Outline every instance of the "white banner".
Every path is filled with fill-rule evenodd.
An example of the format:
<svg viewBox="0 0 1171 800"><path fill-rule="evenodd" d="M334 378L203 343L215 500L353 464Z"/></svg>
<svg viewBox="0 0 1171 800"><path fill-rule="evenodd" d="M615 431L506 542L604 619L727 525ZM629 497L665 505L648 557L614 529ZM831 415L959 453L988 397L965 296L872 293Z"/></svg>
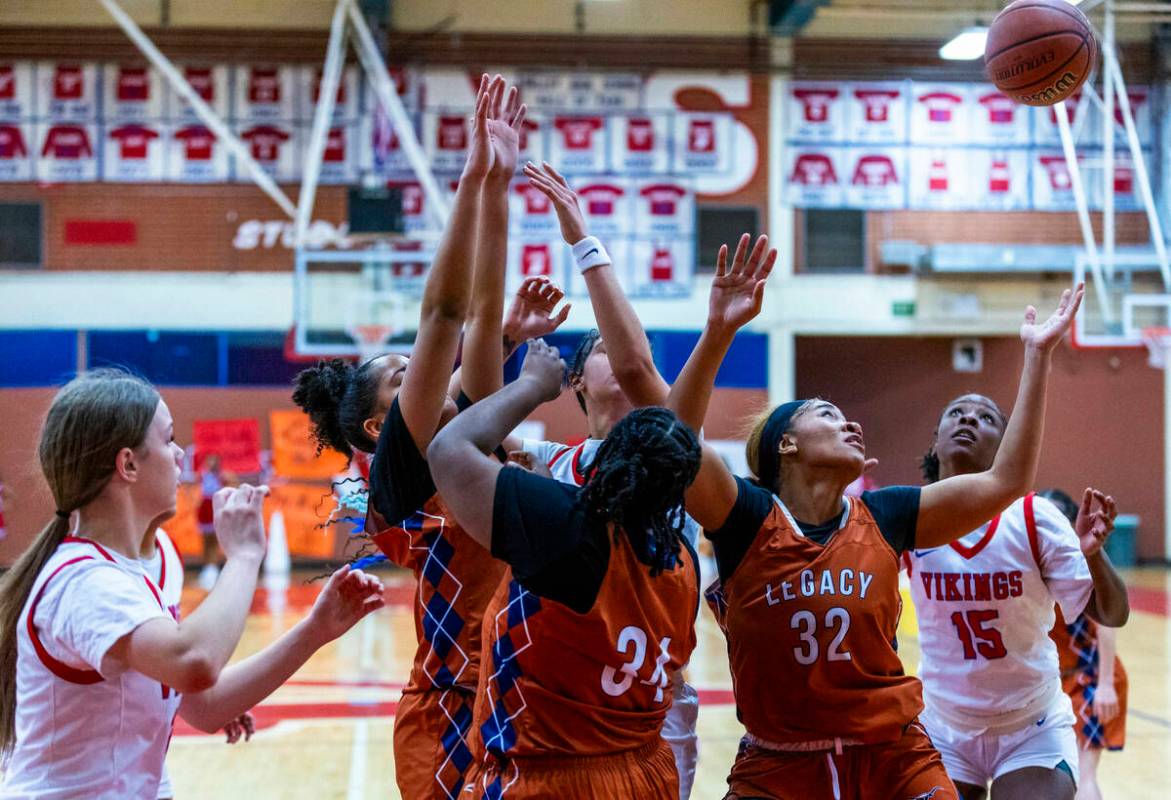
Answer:
<svg viewBox="0 0 1171 800"><path fill-rule="evenodd" d="M975 85L972 95L973 103L970 109L969 121L970 141L974 143L1018 147L1029 145L1031 138L1031 118L1029 107L1023 106L1006 96L990 84Z"/></svg>
<svg viewBox="0 0 1171 800"><path fill-rule="evenodd" d="M320 183L327 185L350 184L356 182L358 175L358 149L357 145L358 127L356 123L334 125L328 131L321 164ZM312 129L312 123L303 123L300 130L301 141L307 145Z"/></svg>
<svg viewBox="0 0 1171 800"><path fill-rule="evenodd" d="M0 182L20 182L32 180L33 151L29 149L37 143L32 140L33 127L28 124L0 122Z"/></svg>
<svg viewBox="0 0 1171 800"><path fill-rule="evenodd" d="M970 143L970 111L968 100L971 94L969 84L953 83L924 83L914 82L912 92L910 138L912 143L918 143L949 145Z"/></svg>
<svg viewBox="0 0 1171 800"><path fill-rule="evenodd" d="M165 176L170 181L197 183L211 183L228 181L230 175L227 151L223 143L218 141L213 132L201 124L177 124L171 129L168 139L168 148L165 163Z"/></svg>
<svg viewBox="0 0 1171 800"><path fill-rule="evenodd" d="M1058 149L1032 151L1033 167L1032 185L1033 191L1032 204L1034 209L1044 211L1071 210L1077 208L1072 187L1072 178L1062 151ZM1083 155L1079 154L1079 165L1088 189L1090 183L1090 176L1085 168Z"/></svg>
<svg viewBox="0 0 1171 800"><path fill-rule="evenodd" d="M410 167L401 145L400 139L391 122L379 107L370 112L363 114L358 123L358 169L360 173L372 173L381 177L410 171Z"/></svg>
<svg viewBox="0 0 1171 800"><path fill-rule="evenodd" d="M905 142L907 137L907 95L905 82L885 83L856 83L843 86L843 91L847 92L847 130L844 139L851 142L880 142L898 144Z"/></svg>
<svg viewBox="0 0 1171 800"><path fill-rule="evenodd" d="M694 194L688 186L672 181L653 181L640 184L636 203L635 234L640 237L689 238L694 233L695 211Z"/></svg>
<svg viewBox="0 0 1171 800"><path fill-rule="evenodd" d="M439 112L429 112L424 115L423 142L433 170L441 172L457 172L463 169L470 140L470 117L463 113Z"/></svg>
<svg viewBox="0 0 1171 800"><path fill-rule="evenodd" d="M239 121L291 121L297 116L295 67L285 65L237 65L235 69L235 118Z"/></svg>
<svg viewBox="0 0 1171 800"><path fill-rule="evenodd" d="M790 86L787 106L784 111L787 138L799 141L843 141L847 134L847 105L844 95L848 85L840 83L815 83L797 82Z"/></svg>
<svg viewBox="0 0 1171 800"><path fill-rule="evenodd" d="M0 116L11 120L32 117L36 113L32 64L27 62L0 62Z"/></svg>
<svg viewBox="0 0 1171 800"><path fill-rule="evenodd" d="M37 66L35 76L37 91L36 112L38 116L62 120L91 120L97 117L97 65L90 63L68 62L40 62Z"/></svg>
<svg viewBox="0 0 1171 800"><path fill-rule="evenodd" d="M92 123L61 123L38 124L38 155L36 165L36 176L39 181L62 182L92 181L97 179L97 160L95 153L98 131L97 125Z"/></svg>
<svg viewBox="0 0 1171 800"><path fill-rule="evenodd" d="M613 116L609 117L611 152L611 163L615 171L627 173L662 173L667 171L669 163L670 139L669 115L661 113L647 113L630 116Z"/></svg>
<svg viewBox="0 0 1171 800"><path fill-rule="evenodd" d="M162 117L164 113L164 82L161 75L147 64L130 64L108 63L103 66L104 114L108 124L113 125L124 121L154 119Z"/></svg>
<svg viewBox="0 0 1171 800"><path fill-rule="evenodd" d="M335 100L332 120L336 125L358 117L359 97L359 75L356 67L349 67L342 70ZM323 70L321 66L304 66L299 69L298 78L299 94L298 113L300 118L306 121L314 118L319 95L319 87Z"/></svg>
<svg viewBox="0 0 1171 800"><path fill-rule="evenodd" d="M520 179L513 184L510 193L510 228L516 235L531 237L548 236L551 240L560 237L559 228L556 216L549 198L526 179Z"/></svg>
<svg viewBox="0 0 1171 800"><path fill-rule="evenodd" d="M972 205L972 193L969 187L969 179L972 167L968 161L972 151L958 148L912 148L910 152L910 207L914 209L962 209Z"/></svg>
<svg viewBox="0 0 1171 800"><path fill-rule="evenodd" d="M217 66L188 64L177 67L196 94L208 104L222 119L228 117L231 105L229 94L229 68L222 65ZM167 84L166 114L173 119L188 122L198 122L198 117L188 103Z"/></svg>
<svg viewBox="0 0 1171 800"><path fill-rule="evenodd" d="M157 127L136 122L129 122L116 127L104 129L104 160L103 175L105 180L121 182L147 182L161 180L164 176L164 155L166 139Z"/></svg>
<svg viewBox="0 0 1171 800"><path fill-rule="evenodd" d="M295 128L283 124L261 122L253 124L238 124L238 135L248 145L251 155L275 181L294 181L299 177L301 166L301 150ZM247 179L244 170L237 165L236 176L238 180Z"/></svg>
<svg viewBox="0 0 1171 800"><path fill-rule="evenodd" d="M550 134L551 140L550 152L552 156L549 160L564 174L594 173L607 170L605 118L601 116L567 116L559 115L553 118Z"/></svg>
<svg viewBox="0 0 1171 800"><path fill-rule="evenodd" d="M630 236L633 232L631 223L635 215L635 200L632 184L613 177L600 177L593 179L583 180L577 184L577 189L587 221L587 228L590 233L599 237L606 243L616 238Z"/></svg>
<svg viewBox="0 0 1171 800"><path fill-rule="evenodd" d="M845 171L845 151L835 147L810 145L806 146L792 146L787 149L786 180L786 202L797 207L825 208L839 207L845 204L845 186L850 177Z"/></svg>
<svg viewBox="0 0 1171 800"><path fill-rule="evenodd" d="M642 296L660 294L669 296L689 293L694 269L694 245L692 239L656 238L649 240L635 240L630 249L631 276L630 281L633 290Z"/></svg>
<svg viewBox="0 0 1171 800"><path fill-rule="evenodd" d="M855 208L872 209L905 208L907 201L907 148L895 146L873 146L869 147L851 147L844 150L843 164L846 168L843 178L848 175L849 183L845 191L845 204Z"/></svg>
<svg viewBox="0 0 1171 800"><path fill-rule="evenodd" d="M538 114L534 114L530 112L526 116L519 134L519 144L518 169L522 168L526 161L530 161L538 165L550 158L548 135L549 120Z"/></svg>
<svg viewBox="0 0 1171 800"><path fill-rule="evenodd" d="M698 172L720 172L728 170L731 160L731 128L729 116L721 114L679 113L675 115L675 137L676 171L685 173Z"/></svg>
<svg viewBox="0 0 1171 800"><path fill-rule="evenodd" d="M1015 210L1028 208L1030 203L1029 176L1029 149L974 149L966 151L970 174L971 208L979 210Z"/></svg>

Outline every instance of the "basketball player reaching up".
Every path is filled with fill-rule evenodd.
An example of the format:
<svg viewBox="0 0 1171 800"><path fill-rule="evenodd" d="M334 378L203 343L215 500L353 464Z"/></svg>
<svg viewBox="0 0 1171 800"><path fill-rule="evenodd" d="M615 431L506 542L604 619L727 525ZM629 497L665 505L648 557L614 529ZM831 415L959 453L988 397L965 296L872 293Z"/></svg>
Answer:
<svg viewBox="0 0 1171 800"><path fill-rule="evenodd" d="M479 800L557 798L561 800L676 800L679 790L672 752L660 732L670 700L669 674L683 667L696 643L693 622L698 603L697 560L682 534L682 494L699 469L699 445L694 433L663 407L634 410L615 425L599 449L585 484L579 488L500 463L490 455L509 431L561 390L564 364L553 347L532 340L519 379L459 415L437 435L428 452L437 485L463 530L511 568L485 615L485 656L473 727L477 762L460 797Z"/></svg>
<svg viewBox="0 0 1171 800"><path fill-rule="evenodd" d="M1097 778L1097 769L1103 750L1120 751L1124 748L1128 691L1127 674L1117 653L1117 630L1094 622L1085 612L1070 623L1065 620L1058 605L1056 610L1057 620L1049 635L1056 644L1064 689L1071 701L1076 719L1073 727L1078 744L1079 770L1076 800L1103 800ZM1079 517L1079 505L1062 490L1050 489L1039 493L1054 504L1072 525ZM1110 503L1107 507L1108 517L1115 509Z"/></svg>
<svg viewBox="0 0 1171 800"><path fill-rule="evenodd" d="M504 241L507 235L507 189L515 168L525 107L519 103L515 87L507 91L502 78L483 76L478 94L469 156L455 194L451 215L427 279L412 357L389 353L355 367L341 360L324 361L300 374L293 398L309 414L320 442L350 457L355 449L372 453L366 533L387 558L414 571L418 584L414 614L419 648L394 720L395 779L404 800L451 799L461 786L470 757L466 739L478 678L483 611L504 574L504 565L489 559L452 518L434 483L425 453L432 438L470 401L460 390L465 381L469 395L483 396L501 385L503 363L500 297L488 296L486 288L502 295ZM549 332L563 320L538 313L524 320ZM472 319L462 347L462 366L455 376L453 369L470 303ZM510 332L513 341L527 332Z"/></svg>
<svg viewBox="0 0 1171 800"><path fill-rule="evenodd" d="M893 646L901 604L898 585L899 555L910 548L944 545L995 514L1026 491L1033 479L1040 449L1050 352L1067 329L1084 291L1066 292L1057 311L1046 323L1038 324L1030 306L1021 329L1026 355L1015 412L994 465L985 472L953 477L927 487L891 487L846 500L842 492L862 471L866 458L861 428L832 404L817 399L784 403L762 420L748 441L746 456L758 480L751 482L732 475L715 452L705 447L700 474L687 492L687 507L713 541L726 604L725 621L737 708L748 733L730 774L728 798L865 798L897 800L958 797L937 753L917 720L923 705L919 681L905 674ZM711 293L707 326L670 394L668 405L693 426L704 418L718 368L737 330L760 313L768 261L762 241L748 254L749 237L745 234L728 269L726 248L721 249Z"/></svg>
<svg viewBox="0 0 1171 800"><path fill-rule="evenodd" d="M0 797L156 799L176 712L200 731L215 732L273 692L317 650L383 604L381 582L347 567L331 576L308 616L259 654L225 667L244 628L265 547L262 512L264 486L220 490L215 497L215 529L227 561L214 588L194 612L179 622L165 606L158 588L140 559L145 534L175 514L182 451L174 442L171 414L155 389L142 379L116 370L97 370L78 376L59 391L49 408L39 447L41 465L58 512L0 581L0 755L7 761Z"/></svg>
<svg viewBox="0 0 1171 800"><path fill-rule="evenodd" d="M1114 627L1125 624L1129 609L1125 586L1101 548L1113 525L1114 501L1088 488L1073 527L1050 501L1029 493L969 533L943 547L916 547L901 554L911 578L911 593L919 621L922 679L926 709L920 718L965 800L983 800L990 782L993 797L1026 800L1037 797L1074 799L1078 757L1071 703L1061 688L1057 650L1048 634L1054 623L1054 603L1072 620L1084 612L1095 621ZM1008 422L996 403L983 395L967 394L952 400L943 410L922 467L926 484L988 470L996 459Z"/></svg>
<svg viewBox="0 0 1171 800"><path fill-rule="evenodd" d="M577 196L565 180L548 162L539 168L529 162L523 171L532 184L549 198L558 217L563 238L572 249L575 263L587 287L600 331L590 331L579 342L569 368L568 379L585 414L588 437L574 447L559 443L509 437L504 447L508 451L524 450L535 463L547 468L555 479L577 486L583 485L600 446L618 421L636 407L663 405L670 390L655 366L647 336L617 278L608 253L598 239L589 235ZM680 672L671 674L673 701L663 727L663 736L672 747L680 782L680 800L690 798L698 754L696 727L699 697ZM686 516L684 533L695 548L700 530L694 520Z"/></svg>

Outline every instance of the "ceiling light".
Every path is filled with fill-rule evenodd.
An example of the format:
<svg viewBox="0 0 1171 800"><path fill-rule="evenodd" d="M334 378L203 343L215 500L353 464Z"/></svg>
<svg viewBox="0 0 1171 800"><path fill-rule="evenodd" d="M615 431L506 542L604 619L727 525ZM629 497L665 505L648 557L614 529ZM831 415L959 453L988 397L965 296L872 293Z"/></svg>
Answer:
<svg viewBox="0 0 1171 800"><path fill-rule="evenodd" d="M988 32L988 28L984 26L973 26L964 30L940 48L939 55L943 60L974 60L983 57Z"/></svg>

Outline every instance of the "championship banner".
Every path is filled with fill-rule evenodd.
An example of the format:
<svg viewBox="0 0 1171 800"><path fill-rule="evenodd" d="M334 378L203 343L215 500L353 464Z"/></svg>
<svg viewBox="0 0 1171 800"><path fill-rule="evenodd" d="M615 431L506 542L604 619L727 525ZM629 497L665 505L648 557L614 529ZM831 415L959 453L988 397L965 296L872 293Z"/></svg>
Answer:
<svg viewBox="0 0 1171 800"><path fill-rule="evenodd" d="M26 182L32 180L32 168L33 160L30 146L35 145L33 125L0 121L0 182Z"/></svg>
<svg viewBox="0 0 1171 800"><path fill-rule="evenodd" d="M834 208L843 206L845 202L845 182L851 177L846 174L845 151L841 148L813 145L787 147L785 198L787 202L797 207L820 208Z"/></svg>
<svg viewBox="0 0 1171 800"><path fill-rule="evenodd" d="M560 239L558 221L550 199L526 179L522 179L513 183L509 193L510 203L509 215L511 231L522 236L545 236L553 240Z"/></svg>
<svg viewBox="0 0 1171 800"><path fill-rule="evenodd" d="M237 65L235 69L235 118L240 121L290 121L297 116L295 89L295 68L291 66L263 65Z"/></svg>
<svg viewBox="0 0 1171 800"><path fill-rule="evenodd" d="M971 169L969 162L971 151L957 148L912 148L910 160L910 206L915 209L944 210L970 208L972 194L969 190L969 180Z"/></svg>
<svg viewBox="0 0 1171 800"><path fill-rule="evenodd" d="M402 148L399 136L389 119L379 107L369 113L362 115L358 122L356 136L358 137L357 168L360 174L371 173L383 177L411 171L409 164ZM408 112L408 117L413 119L413 115Z"/></svg>
<svg viewBox="0 0 1171 800"><path fill-rule="evenodd" d="M638 237L690 238L694 230L695 214L694 194L689 187L670 181L649 181L638 185L635 206L635 233Z"/></svg>
<svg viewBox="0 0 1171 800"><path fill-rule="evenodd" d="M121 122L161 118L164 113L164 82L161 75L146 64L130 64L108 63L103 66L103 87L104 93L103 115L112 127Z"/></svg>
<svg viewBox="0 0 1171 800"><path fill-rule="evenodd" d="M296 133L296 129L289 125L261 122L253 124L239 126L238 134L249 147L251 156L278 182L289 182L297 180L300 174L301 162L301 150ZM237 165L236 176L237 180L249 180L244 171Z"/></svg>
<svg viewBox="0 0 1171 800"><path fill-rule="evenodd" d="M177 67L198 96L205 102L222 118L228 117L230 107L229 84L229 71L227 66L188 64ZM186 123L195 123L199 121L192 107L167 84L166 114L171 118Z"/></svg>
<svg viewBox="0 0 1171 800"><path fill-rule="evenodd" d="M669 166L670 142L669 115L660 113L648 113L630 116L610 116L609 122L610 160L615 171L627 173L665 173Z"/></svg>
<svg viewBox="0 0 1171 800"><path fill-rule="evenodd" d="M849 85L840 83L817 83L797 82L790 85L784 116L786 120L786 135L788 139L812 142L841 141L846 138L847 126L847 106L844 95Z"/></svg>
<svg viewBox="0 0 1171 800"><path fill-rule="evenodd" d="M240 474L258 473L261 469L259 459L260 445L259 422L254 418L198 420L193 421L193 438L195 457L195 468L199 470L207 455L215 454L220 457L221 467L224 471Z"/></svg>
<svg viewBox="0 0 1171 800"><path fill-rule="evenodd" d="M881 83L866 82L843 85L842 90L846 98L846 132L843 138L850 142L865 142L901 144L907 140L907 97L905 82Z"/></svg>
<svg viewBox="0 0 1171 800"><path fill-rule="evenodd" d="M674 148L677 172L721 172L728 170L731 160L731 130L730 118L723 114L711 114L681 113L674 116L675 125Z"/></svg>
<svg viewBox="0 0 1171 800"><path fill-rule="evenodd" d="M910 139L913 144L934 144L949 145L970 143L970 120L968 99L970 95L970 85L961 83L916 83L912 83Z"/></svg>
<svg viewBox="0 0 1171 800"><path fill-rule="evenodd" d="M165 174L167 179L178 182L201 183L223 182L229 179L229 161L226 148L216 137L212 131L201 124L180 124L171 128L167 138L168 151L165 161Z"/></svg>
<svg viewBox="0 0 1171 800"><path fill-rule="evenodd" d="M576 191L581 199L583 211L586 217L588 230L606 242L613 238L629 236L633 233L630 222L634 217L635 196L630 183L611 176L591 179L584 179L578 182Z"/></svg>
<svg viewBox="0 0 1171 800"><path fill-rule="evenodd" d="M978 210L1015 210L1028 208L1030 203L1029 178L1029 151L1021 149L974 149L968 151L969 189L972 195L972 208Z"/></svg>
<svg viewBox="0 0 1171 800"><path fill-rule="evenodd" d="M95 181L98 176L98 161L95 155L95 145L99 146L97 125L93 123L58 122L38 124L36 178L41 181L62 182Z"/></svg>
<svg viewBox="0 0 1171 800"><path fill-rule="evenodd" d="M440 172L460 172L465 164L471 133L469 115L462 113L446 112L428 112L423 115L423 136L422 143L428 156L433 170Z"/></svg>
<svg viewBox="0 0 1171 800"><path fill-rule="evenodd" d="M969 121L970 141L977 144L998 145L1009 147L1017 147L1030 144L1031 138L1031 117L1029 107L1018 104L990 84L980 84L975 86L971 96L973 102L970 108Z"/></svg>
<svg viewBox="0 0 1171 800"><path fill-rule="evenodd" d="M408 236L428 229L430 224L426 210L426 196L420 184L415 181L402 181L392 180L387 182L388 188L397 188L401 190L401 209L404 227L404 233Z"/></svg>
<svg viewBox="0 0 1171 800"><path fill-rule="evenodd" d="M0 62L0 118L11 120L33 117L35 113L33 70L32 64L27 62Z"/></svg>
<svg viewBox="0 0 1171 800"><path fill-rule="evenodd" d="M164 176L164 152L166 148L166 140L154 126L136 122L129 122L105 131L103 176L106 181L127 182L147 182L161 180Z"/></svg>
<svg viewBox="0 0 1171 800"><path fill-rule="evenodd" d="M289 553L293 556L323 560L334 559L339 526L328 523L330 513L336 503L331 489L321 484L288 483L272 486L266 510L270 513L281 512L284 524ZM343 526L341 530L349 530Z"/></svg>
<svg viewBox="0 0 1171 800"><path fill-rule="evenodd" d="M1041 149L1032 152L1032 208L1041 211L1068 211L1076 208L1072 178L1062 150L1058 149L1049 150ZM1088 192L1092 186L1091 175L1087 173L1084 154L1077 157ZM1095 206L1092 197L1087 199L1091 208Z"/></svg>
<svg viewBox="0 0 1171 800"><path fill-rule="evenodd" d="M906 207L908 169L906 148L888 146L846 147L842 163L845 168L842 178L849 181L845 188L845 205L856 208L889 209Z"/></svg>
<svg viewBox="0 0 1171 800"><path fill-rule="evenodd" d="M322 158L319 182L323 185L351 184L357 180L358 172L356 139L358 128L357 124L349 124L332 126L328 131ZM308 147L312 129L312 123L304 123L299 128L301 140Z"/></svg>
<svg viewBox="0 0 1171 800"><path fill-rule="evenodd" d="M527 161L531 161L535 164L540 164L544 161L550 160L549 141L549 119L530 111L523 122L519 135L519 145L518 166L522 166Z"/></svg>
<svg viewBox="0 0 1171 800"><path fill-rule="evenodd" d="M68 62L38 62L35 73L36 91L36 112L38 116L61 120L94 120L97 115L97 65L90 63Z"/></svg>
<svg viewBox="0 0 1171 800"><path fill-rule="evenodd" d="M601 116L570 116L558 115L552 119L550 135L551 141L550 149L551 156L550 160L563 175L602 172L606 170L606 142L605 119Z"/></svg>
<svg viewBox="0 0 1171 800"><path fill-rule="evenodd" d="M633 290L642 295L676 295L689 293L694 269L694 245L692 240L687 238L658 238L649 240L636 240L631 247L631 283Z"/></svg>
<svg viewBox="0 0 1171 800"><path fill-rule="evenodd" d="M348 462L344 455L327 448L318 453L317 443L312 437L309 417L302 411L295 409L270 411L269 422L272 445L272 467L277 475L286 478L311 480L315 479L328 480L347 469Z"/></svg>

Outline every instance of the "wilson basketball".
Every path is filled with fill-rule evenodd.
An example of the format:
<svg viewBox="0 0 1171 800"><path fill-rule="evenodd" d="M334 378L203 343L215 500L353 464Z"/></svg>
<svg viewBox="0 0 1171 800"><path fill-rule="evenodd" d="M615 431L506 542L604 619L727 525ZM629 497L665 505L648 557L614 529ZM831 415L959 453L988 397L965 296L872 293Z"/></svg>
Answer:
<svg viewBox="0 0 1171 800"><path fill-rule="evenodd" d="M1076 91L1088 77L1096 60L1097 44L1088 19L1077 7L1063 0L1016 0L1000 12L991 25L986 43L985 60L987 75L1004 94L1025 105L1048 106L1064 100Z"/></svg>

